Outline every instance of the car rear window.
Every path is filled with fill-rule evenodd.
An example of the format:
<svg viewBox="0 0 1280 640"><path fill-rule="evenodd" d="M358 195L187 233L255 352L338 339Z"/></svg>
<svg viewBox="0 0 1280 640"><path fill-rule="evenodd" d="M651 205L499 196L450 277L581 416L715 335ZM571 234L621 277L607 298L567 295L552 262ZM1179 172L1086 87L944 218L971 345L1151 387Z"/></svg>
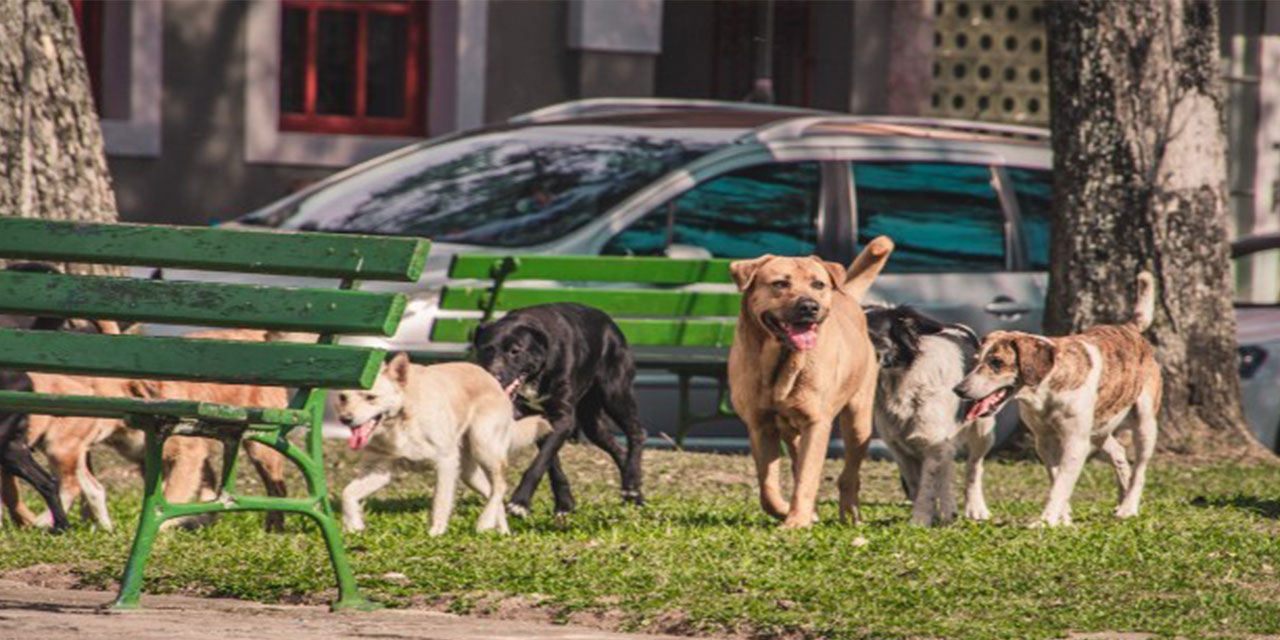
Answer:
<svg viewBox="0 0 1280 640"><path fill-rule="evenodd" d="M663 255L671 244L702 248L716 258L754 258L766 253L782 255L807 255L816 253L816 219L819 197L820 175L818 163L813 162L753 166L737 170L701 183L670 202L653 210L610 239L601 252L606 255Z"/></svg>
<svg viewBox="0 0 1280 640"><path fill-rule="evenodd" d="M1014 168L1005 168L1015 193L1021 218L1021 229L1026 245L1029 268L1038 271L1045 271L1049 269L1050 217L1052 201L1052 176L1051 171Z"/></svg>
<svg viewBox="0 0 1280 640"><path fill-rule="evenodd" d="M890 273L926 273L991 272L1005 270L1005 217L992 181L990 168L985 165L913 162L858 162L853 164L858 224L859 249L876 236L888 235L897 247L884 270Z"/></svg>
<svg viewBox="0 0 1280 640"><path fill-rule="evenodd" d="M496 247L528 246L555 240L597 217L628 196L668 172L730 141L733 130L679 129L656 131L652 129L594 126L525 128L473 135L425 147L360 172L303 197L284 212L272 210L242 219L244 223L277 226L281 229L423 236L437 241Z"/></svg>

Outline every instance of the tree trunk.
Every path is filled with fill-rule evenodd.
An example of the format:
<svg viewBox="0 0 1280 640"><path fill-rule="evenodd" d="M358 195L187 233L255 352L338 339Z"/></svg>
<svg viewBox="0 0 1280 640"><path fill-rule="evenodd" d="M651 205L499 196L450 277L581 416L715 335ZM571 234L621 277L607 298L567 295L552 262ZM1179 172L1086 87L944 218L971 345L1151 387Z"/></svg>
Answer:
<svg viewBox="0 0 1280 640"><path fill-rule="evenodd" d="M0 169L0 215L32 218L116 222L117 212L104 152L102 136L90 89L86 67L72 10L66 0L0 0ZM61 265L78 273L117 273L119 268L85 265Z"/></svg>
<svg viewBox="0 0 1280 640"><path fill-rule="evenodd" d="M1051 333L1070 333L1095 324L1125 321L1133 312L1136 273L1148 269L1156 276L1157 294L1155 324L1149 333L1164 374L1164 405L1160 418L1162 450L1223 456L1261 451L1245 425L1241 409L1227 231L1226 164L1222 90L1218 83L1218 41L1216 3L1209 0L1164 0L1148 2L1046 2L1049 49L1051 123L1055 173L1050 282L1045 324Z"/></svg>

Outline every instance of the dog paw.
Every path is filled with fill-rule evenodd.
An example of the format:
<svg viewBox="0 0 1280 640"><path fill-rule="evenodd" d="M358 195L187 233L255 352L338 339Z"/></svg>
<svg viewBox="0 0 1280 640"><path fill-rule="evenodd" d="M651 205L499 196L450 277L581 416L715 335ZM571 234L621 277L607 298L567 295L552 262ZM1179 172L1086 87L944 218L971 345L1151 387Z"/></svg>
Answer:
<svg viewBox="0 0 1280 640"><path fill-rule="evenodd" d="M933 525L933 518L930 516L914 515L909 520L910 524L914 526L928 528Z"/></svg>
<svg viewBox="0 0 1280 640"><path fill-rule="evenodd" d="M851 507L841 507L839 514L839 520L841 524L847 524L856 526L861 524L860 510L855 506Z"/></svg>
<svg viewBox="0 0 1280 640"><path fill-rule="evenodd" d="M1046 515L1042 515L1040 519L1030 524L1028 528L1051 528L1065 526L1070 526L1072 522L1069 514L1064 514L1060 516Z"/></svg>
<svg viewBox="0 0 1280 640"><path fill-rule="evenodd" d="M1138 514L1138 507L1122 504L1115 510L1114 514L1116 518L1126 519L1136 517Z"/></svg>
<svg viewBox="0 0 1280 640"><path fill-rule="evenodd" d="M814 522L814 517L809 517L807 518L803 517L789 516L781 522L781 527L787 529L797 529L810 527Z"/></svg>
<svg viewBox="0 0 1280 640"><path fill-rule="evenodd" d="M965 510L965 518L974 521L988 521L991 517L991 513L985 504L979 504L977 505L966 505Z"/></svg>
<svg viewBox="0 0 1280 640"><path fill-rule="evenodd" d="M508 503L506 506L506 511L510 516L523 519L529 516L530 512L527 506L515 503Z"/></svg>
<svg viewBox="0 0 1280 640"><path fill-rule="evenodd" d="M642 493L637 490L621 490L621 497L624 504L631 504L635 506L644 506L645 502Z"/></svg>
<svg viewBox="0 0 1280 640"><path fill-rule="evenodd" d="M433 525L428 532L429 537L438 537L444 534L447 530L447 526L443 526L439 527Z"/></svg>
<svg viewBox="0 0 1280 640"><path fill-rule="evenodd" d="M343 521L343 528L345 533L357 533L363 531L365 528L363 521Z"/></svg>

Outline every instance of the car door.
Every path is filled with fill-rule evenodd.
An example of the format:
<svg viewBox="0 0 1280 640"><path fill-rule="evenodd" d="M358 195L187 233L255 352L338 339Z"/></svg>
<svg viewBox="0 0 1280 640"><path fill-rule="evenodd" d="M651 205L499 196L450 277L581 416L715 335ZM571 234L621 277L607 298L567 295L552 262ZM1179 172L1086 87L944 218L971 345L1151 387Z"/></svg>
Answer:
<svg viewBox="0 0 1280 640"><path fill-rule="evenodd" d="M738 168L706 179L653 208L603 240L598 252L604 255L644 256L665 256L681 258L753 258L766 253L781 255L821 254L829 250L826 243L820 241L824 220L822 201L822 174L820 162L762 163Z"/></svg>
<svg viewBox="0 0 1280 640"><path fill-rule="evenodd" d="M942 320L967 324L980 335L999 329L1040 331L1046 279L1043 274L1025 270L1024 245L1017 231L1016 210L1010 211L1001 199L999 174L990 164L945 162L929 160L887 161L861 160L850 163L853 182L858 250L877 235L889 235L896 244L895 251L871 290L869 301L912 305Z"/></svg>

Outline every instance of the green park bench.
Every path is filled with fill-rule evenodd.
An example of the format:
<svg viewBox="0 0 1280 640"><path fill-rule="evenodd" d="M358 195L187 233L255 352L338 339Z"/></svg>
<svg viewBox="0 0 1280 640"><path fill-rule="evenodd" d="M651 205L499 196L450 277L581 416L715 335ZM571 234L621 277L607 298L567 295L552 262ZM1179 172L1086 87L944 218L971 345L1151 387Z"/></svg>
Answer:
<svg viewBox="0 0 1280 640"><path fill-rule="evenodd" d="M725 369L739 310L740 294L725 286L714 290L690 290L689 285L732 285L727 260L711 259L688 260L653 257L622 257L467 254L454 256L439 303L441 311L473 311L465 316L436 318L430 340L441 343L468 343L477 324L494 318L497 313L551 302L574 302L601 309L612 316L632 346L638 368L670 372L677 376L680 408L675 443L681 447L691 426L733 414L728 402ZM692 409L691 386L695 377L716 380L719 395L714 412L699 414ZM420 359L431 359L431 354L419 354Z"/></svg>
<svg viewBox="0 0 1280 640"><path fill-rule="evenodd" d="M31 413L118 418L145 433L144 492L141 515L115 608L137 608L144 569L161 522L169 518L224 511L279 511L306 514L319 525L338 583L335 609L371 607L356 587L326 486L321 441L326 388L371 388L385 355L382 350L334 344L336 336L348 334L394 335L407 302L404 295L351 291L358 280L415 282L423 270L429 245L425 240L345 235L269 233L146 225L93 224L0 218L0 259L178 268L316 278L331 288L301 288L0 271L0 313L319 333L317 343L247 342L139 336L0 330L0 368L101 376L281 386L297 390L287 408L236 406L194 401L154 400L0 391L0 410ZM173 435L197 435L221 440L224 444L219 496L212 502L167 504L161 491L161 451L166 438ZM246 437L271 446L299 466L307 484L306 497L282 498L240 494L235 485L239 441ZM288 438L298 428L305 430L301 446Z"/></svg>

